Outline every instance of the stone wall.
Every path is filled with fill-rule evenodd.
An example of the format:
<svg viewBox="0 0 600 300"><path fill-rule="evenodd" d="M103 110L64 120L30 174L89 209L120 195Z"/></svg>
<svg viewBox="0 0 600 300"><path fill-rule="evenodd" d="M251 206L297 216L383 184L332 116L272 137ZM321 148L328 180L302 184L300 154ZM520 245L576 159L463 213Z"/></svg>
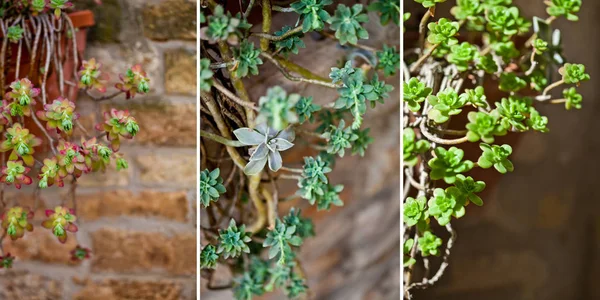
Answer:
<svg viewBox="0 0 600 300"><path fill-rule="evenodd" d="M279 204L279 215L286 215L291 207L301 208L303 215L312 218L315 224L316 237L307 239L301 248L300 257L306 272L312 299L376 300L381 299L399 299L399 285L400 279L399 262L399 202L400 135L399 114L399 76L385 80L395 87L384 105L379 105L374 109L368 109L363 127L368 127L375 140L366 151L365 157L349 156L337 160L336 166L329 177L333 184L344 184L345 188L341 195L344 207L334 207L329 211L318 211L303 198ZM259 69L259 76L250 77L246 84L252 99L258 100L270 86L281 85L286 91L313 97L318 104L330 103L337 98L337 92L324 87L289 81L266 61ZM292 61L325 77L339 60L343 60L346 52L329 39L316 41L308 34L305 39L306 49L300 49L300 55L291 56ZM372 21L367 26L371 38L360 42L375 47L399 44L399 28L380 26L377 15L370 15ZM295 147L282 153L285 164L295 167L302 167L302 156L315 156L315 152L298 143ZM234 299L231 291L209 291L205 289L206 281L201 279L201 296L203 300L215 300ZM280 181L279 185L281 198L297 191L296 181ZM291 22L284 13L274 17L273 28L279 28ZM258 299L286 299L282 294L272 293ZM217 286L228 283L224 281L212 283Z"/></svg>
<svg viewBox="0 0 600 300"><path fill-rule="evenodd" d="M118 173L113 170L103 174L84 175L78 182L78 223L80 230L63 245L59 244L49 231L39 227L18 242L4 242L5 249L18 257L13 270L0 270L0 299L196 299L196 208L195 204L196 168L196 1L180 0L103 0L103 5L97 6L93 0L75 1L77 8L91 8L95 13L97 25L90 30L86 58L94 57L104 64L105 71L113 75L111 83L132 64L142 63L151 80L151 91L148 95L125 101L123 97L102 107L115 106L122 109L129 109L140 124L140 134L132 141L126 141L121 148L129 162L129 169ZM45 189L35 220L38 226L45 207L53 208L66 195L67 187ZM90 127L101 119L100 111L93 102L81 94L76 104L81 108L83 123ZM69 262L69 252L78 243L93 249L92 259L81 263ZM18 192L13 188L7 191L10 201L24 205L32 205L31 189L25 188Z"/></svg>
<svg viewBox="0 0 600 300"><path fill-rule="evenodd" d="M458 236L446 273L435 287L416 293L414 299L419 300L483 299L490 300L577 300L600 299L600 289L596 281L600 272L600 231L597 176L600 163L597 154L600 148L599 129L596 112L600 112L595 88L600 77L600 65L596 56L600 48L598 28L600 24L596 14L600 9L600 1L584 1L578 22L558 21L553 24L562 31L565 54L568 61L585 64L593 80L583 83L579 89L584 98L583 109L578 111L565 111L563 106L539 106L540 113L548 116L550 132L543 134L532 132L524 134L513 155L515 171L505 176L484 201L484 207L468 207L467 217L454 221ZM526 16L546 16L544 1L515 1ZM443 9L437 9L436 13L445 13L454 1L448 1ZM562 88L553 92L559 98Z"/></svg>

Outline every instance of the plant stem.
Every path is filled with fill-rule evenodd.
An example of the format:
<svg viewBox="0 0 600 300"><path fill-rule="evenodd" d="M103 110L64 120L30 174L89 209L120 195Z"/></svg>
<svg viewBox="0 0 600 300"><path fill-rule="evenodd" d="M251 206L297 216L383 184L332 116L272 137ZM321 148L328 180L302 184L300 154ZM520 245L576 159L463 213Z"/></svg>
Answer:
<svg viewBox="0 0 600 300"><path fill-rule="evenodd" d="M564 82L564 80L562 79L560 80L555 82L545 88L542 94L542 96L546 96L550 90L559 86L563 84Z"/></svg>
<svg viewBox="0 0 600 300"><path fill-rule="evenodd" d="M425 37L428 19L435 14L435 6L432 7L430 7L428 11L424 14L420 22L419 27L419 48L423 50L424 52L425 42Z"/></svg>
<svg viewBox="0 0 600 300"><path fill-rule="evenodd" d="M558 99L550 100L550 103L553 104L559 104L567 102L567 99L563 99L565 98L561 99Z"/></svg>
<svg viewBox="0 0 600 300"><path fill-rule="evenodd" d="M243 147L248 145L245 145L239 141L227 139L221 136L201 130L200 131L200 137L204 137L227 146L234 147Z"/></svg>
<svg viewBox="0 0 600 300"><path fill-rule="evenodd" d="M263 19L262 26L262 32L267 35L269 35L272 20L271 19L271 12L272 14L270 0L262 0L262 15ZM262 51L267 51L269 48L269 41L266 37L262 37L260 41L260 46Z"/></svg>
<svg viewBox="0 0 600 300"><path fill-rule="evenodd" d="M238 104L246 108L253 109L251 110L257 111L259 111L258 110L253 102L245 101L239 98L230 91L215 80L214 82L213 80L213 86L216 88L226 96L233 101Z"/></svg>
<svg viewBox="0 0 600 300"><path fill-rule="evenodd" d="M301 174L303 173L303 169L295 168L288 167L282 166L280 169L284 171L288 171L289 172Z"/></svg>
<svg viewBox="0 0 600 300"><path fill-rule="evenodd" d="M288 31L284 34L280 36L277 36L266 33L255 33L257 32L250 33L253 35L261 38L262 39L266 39L272 41L280 41L285 39L295 34L302 32L302 26L298 26ZM265 51L267 50L262 50Z"/></svg>
<svg viewBox="0 0 600 300"><path fill-rule="evenodd" d="M426 123L427 122L423 121L420 126L421 132L427 139L431 141L439 144L448 145L454 145L464 143L468 141L467 136L465 136L461 138L449 140L440 138L435 136L428 132L426 127Z"/></svg>
<svg viewBox="0 0 600 300"><path fill-rule="evenodd" d="M428 58L432 55L433 51L438 48L440 44L435 44L430 50L430 51L421 56L410 68L410 73L413 73L417 71L426 60Z"/></svg>
<svg viewBox="0 0 600 300"><path fill-rule="evenodd" d="M257 212L256 220L248 227L248 231L254 234L261 230L264 226L267 220L267 214L265 206L259 196L259 186L261 179L260 171L258 174L250 176L249 179L248 191L252 202Z"/></svg>
<svg viewBox="0 0 600 300"><path fill-rule="evenodd" d="M250 102L252 103L243 83L241 79L236 76L235 72L230 72L230 79L240 99L244 100L246 102ZM226 63L232 61L229 47L226 42L220 41L218 44L221 56ZM254 110L248 107L245 107L246 119L250 128L254 128L254 121L255 115Z"/></svg>
<svg viewBox="0 0 600 300"><path fill-rule="evenodd" d="M250 1L246 10L243 14L243 17L247 19L247 18L249 15L254 5L255 1L256 0L250 0Z"/></svg>
<svg viewBox="0 0 600 300"><path fill-rule="evenodd" d="M341 87L341 85L338 85L331 82L324 81L293 76L287 72L283 66L281 65L280 61L276 59L269 54L265 52L261 52L260 55L268 60L275 65L286 78L292 81L297 81L315 84L327 87L336 89Z"/></svg>
<svg viewBox="0 0 600 300"><path fill-rule="evenodd" d="M284 12L294 12L294 9L291 7L283 7L275 5L273 5L272 8L273 11Z"/></svg>

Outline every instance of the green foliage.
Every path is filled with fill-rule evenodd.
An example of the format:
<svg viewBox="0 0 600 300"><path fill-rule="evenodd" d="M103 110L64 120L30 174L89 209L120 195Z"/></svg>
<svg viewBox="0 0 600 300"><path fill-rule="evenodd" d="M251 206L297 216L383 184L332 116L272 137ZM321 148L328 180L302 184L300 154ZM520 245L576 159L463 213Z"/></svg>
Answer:
<svg viewBox="0 0 600 300"><path fill-rule="evenodd" d="M501 102L496 102L497 111L502 117L501 122L503 127L508 128L512 127L519 131L523 131L527 129L526 125L523 123L526 119L529 113L529 109L531 106L531 99L526 97L521 98L516 96L509 96L511 97L501 99Z"/></svg>
<svg viewBox="0 0 600 300"><path fill-rule="evenodd" d="M477 163L479 167L486 169L493 166L497 171L503 174L507 172L507 171L511 172L515 169L512 163L507 157L512 153L512 146L505 144L501 146L495 145L490 145L485 143L481 143L480 147L483 152L479 158Z"/></svg>
<svg viewBox="0 0 600 300"><path fill-rule="evenodd" d="M505 42L496 42L492 44L491 45L492 49L496 55L500 56L503 60L505 63L510 61L514 58L518 57L521 53L516 49L515 44L511 41L507 41Z"/></svg>
<svg viewBox="0 0 600 300"><path fill-rule="evenodd" d="M407 105L410 110L415 112L420 110L421 106L420 103L424 101L432 92L432 88L426 86L426 84L414 77L407 82L403 82L403 98Z"/></svg>
<svg viewBox="0 0 600 300"><path fill-rule="evenodd" d="M384 44L382 51L377 51L376 53L378 60L377 69L381 69L384 71L384 75L387 77L395 75L400 68L400 53L393 47L389 47Z"/></svg>
<svg viewBox="0 0 600 300"><path fill-rule="evenodd" d="M238 128L232 132L243 145L254 146L248 163L244 169L244 173L248 175L255 175L262 171L267 162L270 170L277 171L282 167L282 160L280 152L287 150L294 146L293 142L295 137L293 130L289 128L282 131L277 131L267 126L266 123L260 123L254 130L249 128Z"/></svg>
<svg viewBox="0 0 600 300"><path fill-rule="evenodd" d="M358 139L358 135L355 134L350 127L344 129L345 125L344 120L341 120L338 126L331 125L330 130L326 132L322 135L327 141L327 153L337 154L341 157L343 157L345 153L345 149L351 148L352 142Z"/></svg>
<svg viewBox="0 0 600 300"><path fill-rule="evenodd" d="M258 65L260 65L264 62L259 58L260 50L254 48L254 43L244 40L241 44L239 48L233 48L233 55L237 62L236 66L233 72L240 78L248 76L249 73L253 75L258 75Z"/></svg>
<svg viewBox="0 0 600 300"><path fill-rule="evenodd" d="M208 26L205 31L206 37L212 41L237 41L238 36L242 36L242 31L249 29L252 26L246 22L238 12L234 18L228 11L226 15L222 6L218 5L213 9L213 14L208 17Z"/></svg>
<svg viewBox="0 0 600 300"><path fill-rule="evenodd" d="M544 52L548 50L548 43L545 41L541 39L538 38L534 40L533 44L536 54L540 55Z"/></svg>
<svg viewBox="0 0 600 300"><path fill-rule="evenodd" d="M438 3L442 3L446 1L447 0L415 0L415 2L420 3L424 6L422 7L429 8L434 6Z"/></svg>
<svg viewBox="0 0 600 300"><path fill-rule="evenodd" d="M361 23L365 23L369 21L369 18L367 14L363 13L363 8L362 4L355 4L351 7L348 7L343 4L339 4L336 9L334 16L327 21L330 25L331 29L335 31L335 36L339 41L341 45L349 43L354 45L358 43L358 39L368 39L370 34L362 27Z"/></svg>
<svg viewBox="0 0 600 300"><path fill-rule="evenodd" d="M200 87L201 91L210 91L210 89L212 85L212 79L213 73L210 68L210 60L208 59L203 58L201 59L200 72L199 76L200 78Z"/></svg>
<svg viewBox="0 0 600 300"><path fill-rule="evenodd" d="M275 86L267 90L267 95L260 98L259 101L259 112L256 118L256 123L266 123L269 127L279 131L289 127L287 126L298 122L298 117L295 111L295 105L301 98L301 96L297 94L293 94L287 95L286 91L279 86Z"/></svg>
<svg viewBox="0 0 600 300"><path fill-rule="evenodd" d="M489 106L487 102L487 97L485 96L485 92L483 86L479 86L474 89L465 89L463 94L462 94L458 97L466 98L462 101L465 101L470 104L476 107L486 108Z"/></svg>
<svg viewBox="0 0 600 300"><path fill-rule="evenodd" d="M422 196L415 199L411 197L407 197L404 203L403 208L404 221L406 224L406 226L414 226L419 222L428 218L429 215L426 206L427 200L425 196Z"/></svg>
<svg viewBox="0 0 600 300"><path fill-rule="evenodd" d="M541 116L537 110L536 110L532 107L530 107L530 115L528 121L527 119L527 124L531 129L542 132L548 132L549 130L547 127L548 122L548 118L545 116Z"/></svg>
<svg viewBox="0 0 600 300"><path fill-rule="evenodd" d="M458 22L452 22L445 18L440 18L437 23L428 23L429 34L427 39L430 43L435 44L445 44L451 46L458 43L458 40L454 37L457 35L459 28Z"/></svg>
<svg viewBox="0 0 600 300"><path fill-rule="evenodd" d="M368 11L374 11L378 13L380 17L380 23L383 25L387 25L391 19L395 25L400 26L400 0L374 0L368 7Z"/></svg>
<svg viewBox="0 0 600 300"><path fill-rule="evenodd" d="M320 30L324 28L324 22L327 22L331 17L324 7L331 4L333 2L330 0L302 0L293 3L289 6L294 9L294 11L301 15L303 21L302 24L302 31L307 32L313 30Z"/></svg>
<svg viewBox="0 0 600 300"><path fill-rule="evenodd" d="M470 64L474 59L478 53L478 51L476 47L472 45L467 42L462 43L451 46L451 52L448 56L448 62L452 63L452 64L456 65L457 69L462 72L467 70Z"/></svg>
<svg viewBox="0 0 600 300"><path fill-rule="evenodd" d="M313 97L311 96L309 97L301 97L295 105L295 110L298 116L298 122L301 124L308 120L311 124L314 120L314 113L320 110L321 108L320 106L313 103Z"/></svg>
<svg viewBox="0 0 600 300"><path fill-rule="evenodd" d="M22 39L24 31L25 30L18 25L15 25L13 26L8 27L6 34L6 36L10 42L15 43L17 43Z"/></svg>
<svg viewBox="0 0 600 300"><path fill-rule="evenodd" d="M331 207L331 205L338 206L343 206L343 202L339 196L339 195L345 187L341 184L335 185L327 184L324 190L324 194L321 196L316 198L317 210L329 210ZM314 205L315 201L309 200L310 204Z"/></svg>
<svg viewBox="0 0 600 300"><path fill-rule="evenodd" d="M471 19L479 15L483 12L483 7L480 0L456 0L456 6L451 9L451 12L454 17L459 20L466 20Z"/></svg>
<svg viewBox="0 0 600 300"><path fill-rule="evenodd" d="M217 168L209 172L208 169L203 170L200 175L200 182L199 186L200 190L200 202L204 207L208 207L210 204L210 202L216 202L220 196L220 195L225 193L227 191L223 185L223 180L220 176L220 170L221 169Z"/></svg>
<svg viewBox="0 0 600 300"><path fill-rule="evenodd" d="M500 124L500 116L497 110L493 110L489 113L483 112L469 112L468 117L469 123L465 126L468 130L467 135L468 141L475 142L481 140L487 143L494 143L494 136L502 136L507 133L507 129Z"/></svg>
<svg viewBox="0 0 600 300"><path fill-rule="evenodd" d="M202 269L215 269L216 267L217 261L219 257L214 246L209 244L209 245L205 246L201 251L200 258L201 264L200 262L201 268Z"/></svg>
<svg viewBox="0 0 600 300"><path fill-rule="evenodd" d="M300 238L304 239L308 237L315 236L314 225L311 219L301 217L301 210L299 209L291 208L289 214L283 217L283 222L287 227L294 226L295 228L295 234L299 236Z"/></svg>
<svg viewBox="0 0 600 300"><path fill-rule="evenodd" d="M463 194L457 187L451 187L444 189L436 188L433 193L433 197L428 200L428 214L436 219L441 226L447 225L450 221L452 216L459 218L465 215L464 200L465 199Z"/></svg>
<svg viewBox="0 0 600 300"><path fill-rule="evenodd" d="M563 92L563 96L565 99L565 109L569 110L573 108L577 109L581 109L582 105L582 101L583 99L581 94L577 93L577 91L575 87L570 87L572 88L564 89Z"/></svg>
<svg viewBox="0 0 600 300"><path fill-rule="evenodd" d="M585 72L585 66L581 64L573 64L567 63L558 71L563 77L564 82L568 84L578 84L582 81L586 81L590 79L590 75Z"/></svg>
<svg viewBox="0 0 600 300"><path fill-rule="evenodd" d="M461 174L457 174L456 179L455 186L467 200L478 206L483 206L483 201L479 196L475 194L481 192L486 186L485 182L481 181L475 181L472 177L468 176L466 177Z"/></svg>
<svg viewBox="0 0 600 300"><path fill-rule="evenodd" d="M487 54L489 55L481 56L480 55L479 60L476 65L476 68L485 71L486 73L493 74L497 72L498 70L498 66L493 57L491 54Z"/></svg>
<svg viewBox="0 0 600 300"><path fill-rule="evenodd" d="M441 124L446 122L449 120L450 116L459 114L462 110L461 108L466 104L467 99L464 97L458 97L456 91L452 88L448 87L443 91L438 92L437 96L430 95L426 100L432 105L432 109L428 113L428 117L437 123Z"/></svg>
<svg viewBox="0 0 600 300"><path fill-rule="evenodd" d="M579 17L576 14L580 9L583 0L551 0L544 3L547 3L548 7L546 10L549 15L558 17L559 16L565 16L567 20L572 21L578 21Z"/></svg>
<svg viewBox="0 0 600 300"><path fill-rule="evenodd" d="M430 176L432 180L444 179L445 183L451 184L456 181L456 175L462 173L466 172L472 169L474 165L472 161L466 160L463 161L464 153L462 149L456 147L452 147L447 150L442 147L437 147L434 149L435 157L429 160L428 164L431 168Z"/></svg>
<svg viewBox="0 0 600 300"><path fill-rule="evenodd" d="M432 255L436 256L439 255L439 248L442 244L442 239L434 235L431 231L425 231L423 236L418 238L418 248L422 255L422 256L426 257Z"/></svg>
<svg viewBox="0 0 600 300"><path fill-rule="evenodd" d="M494 6L486 10L485 16L487 21L487 31L494 32L503 35L507 38L518 33L525 33L528 31L531 24L519 16L519 9L513 6L509 7L499 6Z"/></svg>
<svg viewBox="0 0 600 300"><path fill-rule="evenodd" d="M363 157L367 148L369 144L373 143L374 139L369 135L370 128L367 128L363 130L358 129L353 131L356 135L357 139L353 141L352 146L352 154L355 155L357 154Z"/></svg>
<svg viewBox="0 0 600 300"><path fill-rule="evenodd" d="M413 239L407 239L403 244L403 252L402 250L403 256L403 267L408 267L414 264L416 261L414 258L410 257L410 254L415 242Z"/></svg>
<svg viewBox="0 0 600 300"><path fill-rule="evenodd" d="M270 247L268 254L269 260L278 257L277 263L281 265L287 263L289 258L286 257L286 253L291 252L291 246L299 247L302 243L302 238L296 234L296 225L287 225L276 218L275 228L268 232L266 238L263 243L263 247Z"/></svg>
<svg viewBox="0 0 600 300"><path fill-rule="evenodd" d="M512 92L516 92L526 87L527 83L525 80L519 77L514 73L502 73L500 77L500 83L499 88L501 91Z"/></svg>
<svg viewBox="0 0 600 300"><path fill-rule="evenodd" d="M412 128L407 128L403 130L403 159L405 164L409 166L414 166L418 161L418 155L426 152L430 147L430 143L426 140L416 140L416 134Z"/></svg>
<svg viewBox="0 0 600 300"><path fill-rule="evenodd" d="M276 41L275 44L277 51L286 57L290 54L288 53L298 54L300 48L305 48L306 46L304 42L301 38L301 34L297 34L286 38L280 41ZM274 33L275 36L281 36L285 34L289 31L293 29L292 27L288 26L284 26L281 30Z"/></svg>
<svg viewBox="0 0 600 300"><path fill-rule="evenodd" d="M315 158L311 157L304 157L304 162L302 178L298 183L299 189L297 193L298 194L313 204L319 197L324 195L328 181L326 174L333 170L322 159L320 155Z"/></svg>
<svg viewBox="0 0 600 300"><path fill-rule="evenodd" d="M237 226L235 220L231 218L228 228L224 230L219 230L219 236L218 238L219 242L216 253L219 254L223 253L223 259L231 258L235 258L239 256L243 253L250 253L250 249L247 244L251 239L247 232L245 230L245 225Z"/></svg>

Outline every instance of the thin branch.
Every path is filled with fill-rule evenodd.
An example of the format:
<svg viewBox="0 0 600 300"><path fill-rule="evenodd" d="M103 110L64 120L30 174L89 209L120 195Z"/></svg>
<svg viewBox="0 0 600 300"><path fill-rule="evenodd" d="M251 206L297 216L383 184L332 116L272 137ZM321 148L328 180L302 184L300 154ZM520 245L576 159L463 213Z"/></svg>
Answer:
<svg viewBox="0 0 600 300"><path fill-rule="evenodd" d="M207 138L211 140L222 144L227 146L234 147L243 147L248 145L245 145L239 141L227 139L221 136L201 130L200 131L200 136L203 137Z"/></svg>
<svg viewBox="0 0 600 300"><path fill-rule="evenodd" d="M443 139L435 136L428 132L426 126L426 122L422 121L420 125L421 133L429 140L436 143L446 145L454 145L464 143L468 141L467 136L465 136L461 138L449 140L447 139Z"/></svg>
<svg viewBox="0 0 600 300"><path fill-rule="evenodd" d="M235 95L233 93L216 81L213 81L213 86L230 99L236 103L244 107L249 108L255 111L259 111L258 110L253 102L245 101L241 99Z"/></svg>
<svg viewBox="0 0 600 300"><path fill-rule="evenodd" d="M286 69L281 65L279 61L266 52L261 52L260 55L268 60L275 65L286 78L292 81L296 81L309 83L337 89L342 87L342 85L335 84L331 82L329 82L313 79L309 79L300 77L296 77L288 73Z"/></svg>
<svg viewBox="0 0 600 300"><path fill-rule="evenodd" d="M295 34L302 32L302 26L298 26L288 31L282 35L280 36L273 35L266 33L264 33L252 32L251 35L258 37L262 39L266 39L272 41L281 41Z"/></svg>

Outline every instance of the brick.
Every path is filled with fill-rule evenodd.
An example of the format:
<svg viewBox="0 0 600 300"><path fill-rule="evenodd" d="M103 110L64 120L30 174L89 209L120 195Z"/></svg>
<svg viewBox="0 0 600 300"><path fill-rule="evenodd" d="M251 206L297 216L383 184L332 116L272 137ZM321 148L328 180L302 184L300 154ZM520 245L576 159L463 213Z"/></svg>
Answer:
<svg viewBox="0 0 600 300"><path fill-rule="evenodd" d="M154 5L149 5L144 8L142 15L144 34L148 38L161 41L178 39L183 40L196 40L196 1L182 0L166 0Z"/></svg>
<svg viewBox="0 0 600 300"><path fill-rule="evenodd" d="M70 260L70 251L77 246L76 234L68 233L68 238L65 244L61 244L51 232L51 231L36 224L32 232L27 232L23 238L15 241L6 238L3 243L5 251L16 257L20 260L32 260L50 263L69 264L78 264Z"/></svg>
<svg viewBox="0 0 600 300"><path fill-rule="evenodd" d="M14 271L0 273L0 299L17 299L40 300L51 300L63 299L63 291L64 287L62 282L48 277L36 274L32 274L26 271Z"/></svg>
<svg viewBox="0 0 600 300"><path fill-rule="evenodd" d="M182 284L166 280L154 281L120 280L108 279L103 281L95 282L88 280L84 282L84 286L73 298L77 300L99 300L110 299L115 300L136 299L145 300L143 299L170 300L177 300L182 299Z"/></svg>
<svg viewBox="0 0 600 300"><path fill-rule="evenodd" d="M188 205L186 192L162 192L147 190L137 193L126 190L117 190L84 195L78 195L79 202L78 213L80 217L87 221L92 221L104 217L115 217L123 215L159 217L184 222L188 212Z"/></svg>
<svg viewBox="0 0 600 300"><path fill-rule="evenodd" d="M196 56L195 51L187 51L183 49L168 50L164 55L165 71L165 88L167 93L173 94L196 95L196 90L197 79L196 70Z"/></svg>
<svg viewBox="0 0 600 300"><path fill-rule="evenodd" d="M191 188L196 187L196 155L191 153L187 154L163 152L164 153L143 155L135 157L140 169L139 180L146 185L153 185L158 184L172 186Z"/></svg>
<svg viewBox="0 0 600 300"><path fill-rule="evenodd" d="M128 186L130 182L130 178L132 173L132 169L130 168L123 170L117 171L113 164L112 166L107 168L106 172L100 172L102 171L82 175L81 177L77 179L77 185L83 187L102 187L117 186L119 187ZM128 159L127 154L124 159Z"/></svg>
<svg viewBox="0 0 600 300"><path fill-rule="evenodd" d="M77 5L77 9L89 9L93 12L96 23L94 26L89 28L88 38L91 41L103 43L112 43L119 42L119 34L121 31L123 26L122 21L122 14L123 10L117 0L102 0L102 5L98 5L95 0L84 0L82 1L78 1ZM111 20L109 22L104 20Z"/></svg>
<svg viewBox="0 0 600 300"><path fill-rule="evenodd" d="M196 237L195 232L187 233L180 233L172 237L169 237L157 232L143 232L125 231L113 229L102 229L92 233L91 236L94 253L92 260L92 271L97 272L138 272L142 273L159 268L164 269L170 273L178 275L188 275L195 274L196 268Z"/></svg>
<svg viewBox="0 0 600 300"><path fill-rule="evenodd" d="M136 119L140 127L140 132L130 141L125 141L124 145L135 143L146 145L187 146L196 146L196 105L191 103L187 104L169 104L156 101L145 101L141 104L131 102L126 105L115 105L117 109L128 109ZM105 109L110 109L106 106Z"/></svg>

